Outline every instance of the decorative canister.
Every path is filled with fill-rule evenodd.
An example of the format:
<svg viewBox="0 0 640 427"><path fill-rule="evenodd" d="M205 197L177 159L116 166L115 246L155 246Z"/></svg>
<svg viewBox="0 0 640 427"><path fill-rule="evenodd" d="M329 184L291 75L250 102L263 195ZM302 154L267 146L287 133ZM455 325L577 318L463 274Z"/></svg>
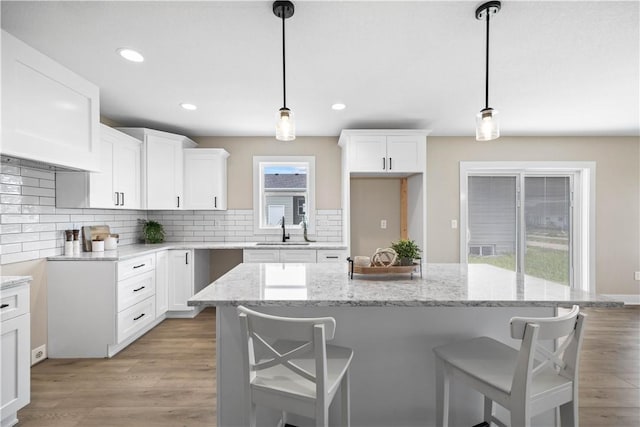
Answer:
<svg viewBox="0 0 640 427"><path fill-rule="evenodd" d="M104 252L105 248L105 242L100 240L96 240L92 241L92 251L95 252Z"/></svg>
<svg viewBox="0 0 640 427"><path fill-rule="evenodd" d="M116 250L118 242L116 237L110 236L105 239L104 244L104 249L107 250Z"/></svg>

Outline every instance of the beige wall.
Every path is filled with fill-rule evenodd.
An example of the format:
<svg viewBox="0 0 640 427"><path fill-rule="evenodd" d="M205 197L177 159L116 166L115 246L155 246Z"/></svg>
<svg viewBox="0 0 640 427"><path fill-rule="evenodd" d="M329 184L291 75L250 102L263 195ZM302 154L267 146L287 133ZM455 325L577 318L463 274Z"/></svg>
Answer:
<svg viewBox="0 0 640 427"><path fill-rule="evenodd" d="M251 209L253 205L253 156L283 155L308 156L315 156L316 166L316 209L341 209L341 151L337 144L337 137L298 137L294 142L278 142L272 137L192 137L198 143L200 148L225 148L230 154L228 161L228 209Z"/></svg>
<svg viewBox="0 0 640 427"><path fill-rule="evenodd" d="M559 160L596 162L596 288L598 293L613 294L639 294L640 282L634 281L634 271L640 271L640 181L640 141L636 137L503 137L496 141L480 143L469 137L429 137L427 149L427 255L429 262L457 262L459 258L459 230L450 229L450 219L459 219L459 161L497 161L516 160L539 161Z"/></svg>
<svg viewBox="0 0 640 427"><path fill-rule="evenodd" d="M360 255L371 256L377 248L388 248L392 242L400 239L400 178L353 178L350 183L351 187L350 193L351 199L351 255L355 256ZM380 223L382 219L387 219L387 229L380 229Z"/></svg>
<svg viewBox="0 0 640 427"><path fill-rule="evenodd" d="M31 350L47 343L47 293L46 270L46 259L40 259L38 260L2 265L0 269L1 276L32 276L33 279L30 286L31 346Z"/></svg>

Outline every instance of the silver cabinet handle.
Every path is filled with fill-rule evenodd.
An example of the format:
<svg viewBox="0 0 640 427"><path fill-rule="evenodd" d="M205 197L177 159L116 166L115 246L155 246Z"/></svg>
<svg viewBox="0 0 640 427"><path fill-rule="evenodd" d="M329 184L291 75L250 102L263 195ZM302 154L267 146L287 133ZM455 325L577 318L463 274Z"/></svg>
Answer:
<svg viewBox="0 0 640 427"><path fill-rule="evenodd" d="M122 195L122 199L121 206L124 206L125 204L125 196L123 192L119 193Z"/></svg>
<svg viewBox="0 0 640 427"><path fill-rule="evenodd" d="M185 255L185 264L189 264L188 258L189 252L186 252Z"/></svg>
<svg viewBox="0 0 640 427"><path fill-rule="evenodd" d="M115 192L116 197L115 206L119 206L120 204L120 196L119 194L121 193Z"/></svg>
<svg viewBox="0 0 640 427"><path fill-rule="evenodd" d="M386 159L387 158L383 157L383 170L386 170Z"/></svg>
<svg viewBox="0 0 640 427"><path fill-rule="evenodd" d="M180 196L177 196L177 206L179 209L180 205Z"/></svg>

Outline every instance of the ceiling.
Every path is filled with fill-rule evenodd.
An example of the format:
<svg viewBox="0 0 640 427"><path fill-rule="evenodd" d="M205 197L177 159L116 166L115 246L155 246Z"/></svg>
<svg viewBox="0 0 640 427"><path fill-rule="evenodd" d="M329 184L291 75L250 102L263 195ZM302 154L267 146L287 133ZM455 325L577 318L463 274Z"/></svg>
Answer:
<svg viewBox="0 0 640 427"><path fill-rule="evenodd" d="M98 85L101 90L101 114L126 126L144 126L194 136L274 136L276 112L282 106L281 21L272 14L270 1L41 2L1 1L2 28ZM287 21L287 104L296 114L297 136L333 136L345 128L428 128L435 135L475 135L475 115L484 105L484 66L485 24L473 16L479 2L461 1L296 1L296 14ZM503 1L502 10L491 22L491 71L490 106L500 111L502 136L583 135L640 135L640 1ZM128 63L115 53L119 47L133 47L145 55L145 63ZM182 101L198 105L197 111L186 111L178 106ZM329 107L338 101L348 105L344 111L334 111Z"/></svg>

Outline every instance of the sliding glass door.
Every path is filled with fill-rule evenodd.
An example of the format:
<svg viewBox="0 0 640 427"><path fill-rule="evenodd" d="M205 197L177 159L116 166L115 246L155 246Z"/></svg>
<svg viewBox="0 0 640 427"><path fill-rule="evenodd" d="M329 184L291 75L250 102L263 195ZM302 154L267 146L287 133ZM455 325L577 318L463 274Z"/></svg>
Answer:
<svg viewBox="0 0 640 427"><path fill-rule="evenodd" d="M510 173L488 173L469 175L467 186L467 259L469 263L485 263L570 286L572 279L572 177L568 175L551 175L515 171Z"/></svg>

